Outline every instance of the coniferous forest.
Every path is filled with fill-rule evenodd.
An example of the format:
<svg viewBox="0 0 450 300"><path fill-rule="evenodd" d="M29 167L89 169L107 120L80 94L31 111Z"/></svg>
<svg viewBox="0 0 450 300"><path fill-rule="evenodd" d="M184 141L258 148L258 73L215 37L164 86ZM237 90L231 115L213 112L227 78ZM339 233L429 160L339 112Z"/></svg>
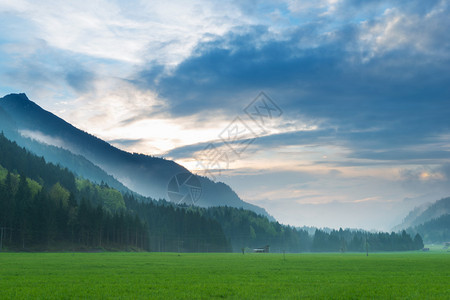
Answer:
<svg viewBox="0 0 450 300"><path fill-rule="evenodd" d="M86 180L78 179L70 171L48 163L0 135L0 224L3 248L14 250L45 250L49 249L62 250L103 248L113 250L125 250L129 249L142 250L177 251L229 251L229 246L219 224L196 213L177 208L172 205L154 205L152 199L145 203L140 203L131 196L125 196L104 184L96 185ZM126 202L130 208L126 208Z"/></svg>
<svg viewBox="0 0 450 300"><path fill-rule="evenodd" d="M43 158L36 157L24 149L9 141L1 134L0 139L0 206L0 223L3 247L12 250L85 249L100 247L115 249L122 249L129 248L148 249L148 226L135 215L123 209L116 209L112 210L99 201L101 195L98 191L106 193L111 189L106 187L94 186L91 193L81 193L77 188L77 180L73 174L67 170L51 164L47 164ZM88 199L93 198L94 202Z"/></svg>
<svg viewBox="0 0 450 300"><path fill-rule="evenodd" d="M0 139L0 221L1 247L12 251L77 250L122 250L145 251L200 252L236 252L269 245L272 252L280 252L395 251L415 250L423 248L423 243L419 233L413 238L404 231L400 233L369 233L364 231L344 230L316 230L312 236L305 230L280 224L248 210L226 207L201 208L192 206L178 206L163 200L158 201L127 192L121 193L104 183L96 184L78 177L67 169L47 162L14 143L1 134Z"/></svg>

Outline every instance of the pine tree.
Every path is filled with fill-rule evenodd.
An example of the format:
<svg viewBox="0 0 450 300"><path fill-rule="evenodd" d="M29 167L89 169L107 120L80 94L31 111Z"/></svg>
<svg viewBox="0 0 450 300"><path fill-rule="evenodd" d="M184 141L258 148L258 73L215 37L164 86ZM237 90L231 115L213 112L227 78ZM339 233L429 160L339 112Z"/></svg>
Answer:
<svg viewBox="0 0 450 300"><path fill-rule="evenodd" d="M417 233L414 238L414 248L415 250L419 250L424 248L424 244L421 236Z"/></svg>

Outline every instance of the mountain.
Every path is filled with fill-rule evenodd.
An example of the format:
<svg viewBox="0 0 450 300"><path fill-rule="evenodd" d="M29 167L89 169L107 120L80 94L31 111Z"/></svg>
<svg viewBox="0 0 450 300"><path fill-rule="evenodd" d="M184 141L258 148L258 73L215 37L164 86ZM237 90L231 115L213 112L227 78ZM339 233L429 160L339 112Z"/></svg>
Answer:
<svg viewBox="0 0 450 300"><path fill-rule="evenodd" d="M437 201L433 203L428 203L421 206L417 207L410 212L405 218L401 224L396 226L393 230L397 231L411 227L414 227L440 217L446 214L450 214L450 196Z"/></svg>
<svg viewBox="0 0 450 300"><path fill-rule="evenodd" d="M76 155L81 156L114 177L125 186L140 194L157 199L167 198L167 191L170 180L179 174L191 174L188 170L172 161L156 157L133 153L129 153L114 147L108 143L96 137L78 129L55 115L43 109L33 102L24 94L10 94L0 99L0 114L5 114L5 124L0 123L1 126L14 126L23 137L29 137L38 141L62 148ZM228 206L249 209L257 213L270 217L264 209L245 202L226 184L214 182L204 177L199 177L202 195L195 204L202 207L219 206ZM55 155L51 157L62 165L67 166L69 162L61 155ZM42 150L39 154L50 160L50 154ZM34 151L39 147L34 146Z"/></svg>
<svg viewBox="0 0 450 300"><path fill-rule="evenodd" d="M98 184L103 183L124 193L133 193L133 192L113 177L81 155L76 155L69 151L62 148L39 142L33 139L25 137L20 134L16 124L6 112L0 107L0 129L8 139L13 140L19 145L29 150L39 156L45 157L46 161L51 163L58 164L69 169L78 175L91 181Z"/></svg>
<svg viewBox="0 0 450 300"><path fill-rule="evenodd" d="M424 242L429 243L438 243L450 241L450 197L447 197L432 203L425 204L414 209L408 214L400 225L396 226L393 230L398 231L404 229L409 233L413 235L419 233L423 238Z"/></svg>
<svg viewBox="0 0 450 300"><path fill-rule="evenodd" d="M417 233L421 235L426 243L442 243L450 241L450 214L447 213L439 217L426 222L420 225L413 227L408 228L407 231L408 233L415 234Z"/></svg>

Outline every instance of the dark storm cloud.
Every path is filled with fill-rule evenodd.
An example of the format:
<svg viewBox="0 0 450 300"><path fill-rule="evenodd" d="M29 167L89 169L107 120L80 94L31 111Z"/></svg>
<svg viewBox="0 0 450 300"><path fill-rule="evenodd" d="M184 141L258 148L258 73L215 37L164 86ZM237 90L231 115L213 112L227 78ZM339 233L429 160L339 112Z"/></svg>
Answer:
<svg viewBox="0 0 450 300"><path fill-rule="evenodd" d="M191 56L169 73L164 73L162 66L151 66L142 71L138 76L141 87L151 87L169 102L174 115L208 114L210 110L233 111L260 91L264 90L275 96L287 114L297 112L310 118L323 120L321 131L289 133L259 138L256 143L262 146L310 143L322 143L334 140L354 150L352 157L372 159L420 159L428 157L448 159L448 151L437 148L417 152L409 150L395 152L401 147L411 147L431 143L440 136L449 132L450 98L450 63L449 46L450 34L446 29L450 24L446 12L450 9L446 6L432 18L426 16L438 3L394 1L389 7L405 5L405 12L423 23L400 25L401 34L427 37L420 40L426 49L419 49L414 41L390 45L378 50L370 45L362 49L360 38L363 28L352 23L334 28L331 34L325 34L325 29L321 23L313 23L295 28L280 39L270 38L268 27L256 26L246 30L237 29L221 38L212 41L199 44ZM380 4L346 0L345 5L354 9L361 7L368 10L380 5L387 9L387 1ZM173 152L185 155L191 150L198 149L198 145L184 147ZM382 25L389 21L380 18L367 21L369 26ZM384 151L372 152L377 149Z"/></svg>
<svg viewBox="0 0 450 300"><path fill-rule="evenodd" d="M267 90L281 99L283 107L288 110L299 110L313 117L324 117L348 127L369 127L387 122L403 121L395 117L407 117L408 121L419 122L436 113L440 116L448 112L447 100L449 93L448 84L450 77L447 71L450 64L448 58L432 60L407 48L396 49L373 59L369 63L352 62L353 58L359 54L346 49L355 38L355 30L351 27L341 31L331 41L327 41L318 47L302 49L298 47L298 41L308 34L316 36L316 29L292 33L288 41L271 41L261 42L258 38L266 33L266 29L259 27L246 34L241 35L231 34L223 40L199 45L193 56L186 60L167 76L159 74L156 69L162 70L160 66L142 72L140 77L143 82L156 89L160 95L171 103L173 113L177 115L186 115L212 109L224 109L241 99L243 94L253 95L259 90ZM435 123L443 118L434 118ZM426 126L430 123L420 124Z"/></svg>
<svg viewBox="0 0 450 300"><path fill-rule="evenodd" d="M180 64L170 76L162 76L155 71L161 70L161 66L155 66L143 71L139 75L144 84L157 89L160 95L171 102L174 114L190 114L199 110L222 109L231 103L238 101L241 95L263 89L268 90L286 88L293 85L296 89L301 88L302 80L313 77L318 78L322 71L327 71L327 77L337 73L336 65L343 54L338 41L333 45L328 45L315 49L299 50L296 44L303 38L312 39L317 33L315 28L300 29L291 34L288 41L260 41L261 37L268 34L267 27L259 26L240 34L230 33L224 38L210 42L200 44L192 56Z"/></svg>

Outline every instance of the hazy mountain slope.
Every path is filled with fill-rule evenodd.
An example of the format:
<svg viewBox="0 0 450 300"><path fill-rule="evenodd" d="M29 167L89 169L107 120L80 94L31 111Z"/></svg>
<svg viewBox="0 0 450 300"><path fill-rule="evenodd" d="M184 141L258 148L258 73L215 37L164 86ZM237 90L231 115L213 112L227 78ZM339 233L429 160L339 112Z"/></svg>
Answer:
<svg viewBox="0 0 450 300"><path fill-rule="evenodd" d="M432 204L423 212L418 216L415 219L411 224L416 226L437 218L445 214L449 214L450 212L450 197L449 197L439 200Z"/></svg>
<svg viewBox="0 0 450 300"><path fill-rule="evenodd" d="M45 144L26 138L18 139L18 144L26 148L37 155L45 157L46 161L66 167L76 174L93 182L99 184L102 182L115 189L121 192L132 193L132 191L106 172L82 156L80 155L76 155L65 149Z"/></svg>
<svg viewBox="0 0 450 300"><path fill-rule="evenodd" d="M446 214L450 214L450 197L448 197L437 201L433 203L427 204L416 208L409 213L405 218L402 223L394 228L394 230L399 230L404 229L409 227L413 227L417 226Z"/></svg>
<svg viewBox="0 0 450 300"><path fill-rule="evenodd" d="M44 110L33 102L29 100L25 94L12 94L0 99L0 107L9 114L23 134L46 142L55 144L83 156L116 178L125 185L134 191L153 198L167 198L167 187L170 180L174 175L188 171L183 167L170 160L138 154L133 154L117 149L104 141L78 129L51 113ZM261 214L267 215L266 210L242 201L226 184L213 182L206 178L201 178L202 196L196 204L200 206L212 206L225 205L249 209Z"/></svg>
<svg viewBox="0 0 450 300"><path fill-rule="evenodd" d="M10 116L0 106L0 129L8 139L13 140L20 146L24 147L38 156L42 156L49 162L60 165L67 168L78 175L91 181L99 184L103 182L116 189L122 192L128 193L132 193L132 191L106 172L82 156L80 155L76 155L65 149L42 143L32 139L24 137L18 132L17 126Z"/></svg>
<svg viewBox="0 0 450 300"><path fill-rule="evenodd" d="M412 234L419 233L423 238L426 243L435 243L450 242L450 214L446 213L448 214L444 214L437 218L435 218L417 226L409 228L407 231Z"/></svg>
<svg viewBox="0 0 450 300"><path fill-rule="evenodd" d="M0 131L8 132L15 131L16 126L14 122L8 113L0 106Z"/></svg>

